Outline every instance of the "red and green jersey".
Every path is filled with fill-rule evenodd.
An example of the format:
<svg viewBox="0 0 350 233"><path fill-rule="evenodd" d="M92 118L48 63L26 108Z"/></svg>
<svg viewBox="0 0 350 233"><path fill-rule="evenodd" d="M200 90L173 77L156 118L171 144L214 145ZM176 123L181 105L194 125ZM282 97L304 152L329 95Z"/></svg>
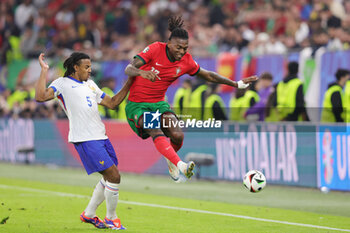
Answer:
<svg viewBox="0 0 350 233"><path fill-rule="evenodd" d="M153 103L161 101L164 101L164 97L167 90L171 83L184 74L194 75L199 72L200 68L198 64L194 61L191 55L187 53L182 57L180 61L171 62L168 57L166 43L159 42L155 42L147 47L141 52L135 56L143 61L144 65L139 69L143 70L148 71L150 70L157 74L161 79L153 82L140 76L135 77L134 81L130 89L129 100L133 102L144 102Z"/></svg>

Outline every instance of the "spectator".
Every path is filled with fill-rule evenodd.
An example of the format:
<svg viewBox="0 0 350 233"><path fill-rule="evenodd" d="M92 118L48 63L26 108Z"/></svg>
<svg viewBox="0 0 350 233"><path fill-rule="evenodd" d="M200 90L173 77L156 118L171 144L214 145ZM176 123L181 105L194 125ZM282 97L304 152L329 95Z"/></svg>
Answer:
<svg viewBox="0 0 350 233"><path fill-rule="evenodd" d="M33 5L31 0L24 0L24 2L19 5L16 9L15 14L15 22L18 27L22 30L24 30L28 22L29 22L32 20L34 20L37 15L37 10L34 5Z"/></svg>
<svg viewBox="0 0 350 233"><path fill-rule="evenodd" d="M344 97L343 101L344 99L343 105L346 110L344 119L345 119L346 122L350 122L350 78L348 78L348 80L346 82L344 90Z"/></svg>
<svg viewBox="0 0 350 233"><path fill-rule="evenodd" d="M21 37L20 45L21 53L22 53L24 57L30 57L30 55L33 55L32 53L35 47L38 37L40 28L39 28L36 26L28 25L24 30L24 31ZM36 57L37 54L34 54L35 55L31 57Z"/></svg>
<svg viewBox="0 0 350 233"><path fill-rule="evenodd" d="M179 114L179 118L185 119L189 113L190 100L192 89L192 83L190 79L187 79L183 81L182 86L178 88L174 96L173 105L174 110Z"/></svg>
<svg viewBox="0 0 350 233"><path fill-rule="evenodd" d="M330 38L327 44L327 49L331 51L334 51L341 50L344 48L340 39L341 33L341 20L335 16L331 16L328 20L327 22L328 34Z"/></svg>
<svg viewBox="0 0 350 233"><path fill-rule="evenodd" d="M259 95L259 100L256 104L249 108L245 114L246 115L246 119L251 119L255 120L264 121L265 115L265 109L267 104L268 98L273 91L272 83L273 79L272 75L270 73L266 72L261 75L255 86L256 89Z"/></svg>
<svg viewBox="0 0 350 233"><path fill-rule="evenodd" d="M231 115L230 113L231 118L230 120L244 121L247 120L257 120L257 117L253 119L250 115L247 119L247 110L252 107L258 102L260 98L257 92L256 87L256 82L251 85L249 89L242 93L241 91L236 90L236 96L230 100L230 107Z"/></svg>
<svg viewBox="0 0 350 233"><path fill-rule="evenodd" d="M211 84L206 91L206 98L204 104L204 114L203 119L205 120L209 119L222 120L227 120L226 109L223 99L221 98L219 94L220 90L220 85L216 84Z"/></svg>
<svg viewBox="0 0 350 233"><path fill-rule="evenodd" d="M64 4L63 6L62 4L60 11L56 14L55 19L55 23L58 29L63 30L67 29L69 26L73 24L74 17L73 13L70 9L69 5L68 4Z"/></svg>
<svg viewBox="0 0 350 233"><path fill-rule="evenodd" d="M335 75L336 77L336 82L329 84L328 88L324 96L322 112L321 119L322 122L344 122L345 120L344 102L344 98L343 89L346 83L350 76L350 71L343 69L338 69Z"/></svg>
<svg viewBox="0 0 350 233"><path fill-rule="evenodd" d="M236 91L230 100L229 104L230 112L229 120L234 121L243 121L244 119L244 109L246 108L244 105L244 99L243 97L246 91L246 89L237 89Z"/></svg>
<svg viewBox="0 0 350 233"><path fill-rule="evenodd" d="M279 115L278 119L282 121L296 121L300 120L307 121L309 120L306 110L305 105L303 88L303 84L297 76L298 74L298 70L299 66L297 62L290 62L288 65L288 73L286 77L281 81L277 84L276 91L276 98L274 101L274 106L277 106L277 111Z"/></svg>

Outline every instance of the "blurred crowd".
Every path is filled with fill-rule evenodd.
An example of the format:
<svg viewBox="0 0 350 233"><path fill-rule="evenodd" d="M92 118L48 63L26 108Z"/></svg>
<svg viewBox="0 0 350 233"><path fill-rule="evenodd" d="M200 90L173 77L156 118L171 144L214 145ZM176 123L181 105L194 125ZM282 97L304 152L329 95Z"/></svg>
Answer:
<svg viewBox="0 0 350 233"><path fill-rule="evenodd" d="M7 0L0 3L0 35L1 63L5 64L14 59L37 57L38 53L44 51L50 56L64 55L72 50L84 51L92 55L93 60L127 60L147 45L155 41L166 41L168 36L167 25L167 20L171 14L182 15L186 23L185 27L189 31L190 39L190 50L194 57L214 56L223 51L240 52L256 55L276 53L280 54L310 46L315 48L326 45L331 50L349 49L350 35L350 0L344 0L223 0L196 0L192 1L176 0L80 0L73 1L67 0Z"/></svg>
<svg viewBox="0 0 350 233"><path fill-rule="evenodd" d="M212 57L221 52L238 52L245 56L257 56L265 54L284 54L310 47L315 51L321 47L326 47L329 51L349 49L350 37L350 0L195 0L191 1L181 0L58 0L2 0L0 4L0 66L5 67L14 60L37 58L40 52L45 52L47 57L52 57L63 59L73 51L78 50L89 54L94 61L119 60L128 60L149 44L155 41L167 41L168 36L167 21L170 15L181 15L185 21L185 27L189 33L189 50L194 57ZM24 93L28 93L25 98L26 106L15 110L18 103L8 104L8 98L21 99L24 95L12 96L16 92L3 91L0 95L0 115L18 114L25 109L42 108L40 116L54 118L61 117L61 112L55 113L59 108L54 104L49 106L32 103L30 87L17 87Z"/></svg>

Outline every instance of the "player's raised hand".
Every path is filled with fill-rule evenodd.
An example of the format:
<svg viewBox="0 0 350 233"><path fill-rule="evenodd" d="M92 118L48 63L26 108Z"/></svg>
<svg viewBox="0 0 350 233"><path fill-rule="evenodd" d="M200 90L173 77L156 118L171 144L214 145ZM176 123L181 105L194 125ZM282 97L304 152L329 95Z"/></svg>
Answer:
<svg viewBox="0 0 350 233"><path fill-rule="evenodd" d="M39 56L39 59L38 57L40 65L42 69L46 69L47 70L49 69L49 65L45 62L45 57L44 59L45 54L43 53L42 52Z"/></svg>
<svg viewBox="0 0 350 233"><path fill-rule="evenodd" d="M258 78L255 74L254 76L251 76L243 79L237 82L237 88L241 89L245 89L245 88L249 87L250 84L255 81L259 79Z"/></svg>
<svg viewBox="0 0 350 233"><path fill-rule="evenodd" d="M147 71L141 70L140 73L140 75L144 78L149 80L153 82L157 80L157 79L160 80L162 79L158 76L158 75L151 71Z"/></svg>

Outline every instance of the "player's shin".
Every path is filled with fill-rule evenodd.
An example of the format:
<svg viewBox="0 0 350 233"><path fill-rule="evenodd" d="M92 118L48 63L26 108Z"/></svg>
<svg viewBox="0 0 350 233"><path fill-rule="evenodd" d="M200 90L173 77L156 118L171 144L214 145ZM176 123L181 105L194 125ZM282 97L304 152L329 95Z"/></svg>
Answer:
<svg viewBox="0 0 350 233"><path fill-rule="evenodd" d="M116 209L119 197L119 184L113 183L106 181L106 184L104 193L106 201L106 206L107 210L106 217L107 218L112 220L117 218Z"/></svg>
<svg viewBox="0 0 350 233"><path fill-rule="evenodd" d="M96 210L99 205L104 201L105 197L104 192L106 183L105 185L105 182L103 178L97 183L89 203L85 210L85 216L86 216L90 218L94 217L96 214Z"/></svg>
<svg viewBox="0 0 350 233"><path fill-rule="evenodd" d="M154 142L156 149L165 157L175 165L177 165L179 161L181 161L179 157L170 143L167 141L165 136L159 136L155 138L153 142Z"/></svg>

